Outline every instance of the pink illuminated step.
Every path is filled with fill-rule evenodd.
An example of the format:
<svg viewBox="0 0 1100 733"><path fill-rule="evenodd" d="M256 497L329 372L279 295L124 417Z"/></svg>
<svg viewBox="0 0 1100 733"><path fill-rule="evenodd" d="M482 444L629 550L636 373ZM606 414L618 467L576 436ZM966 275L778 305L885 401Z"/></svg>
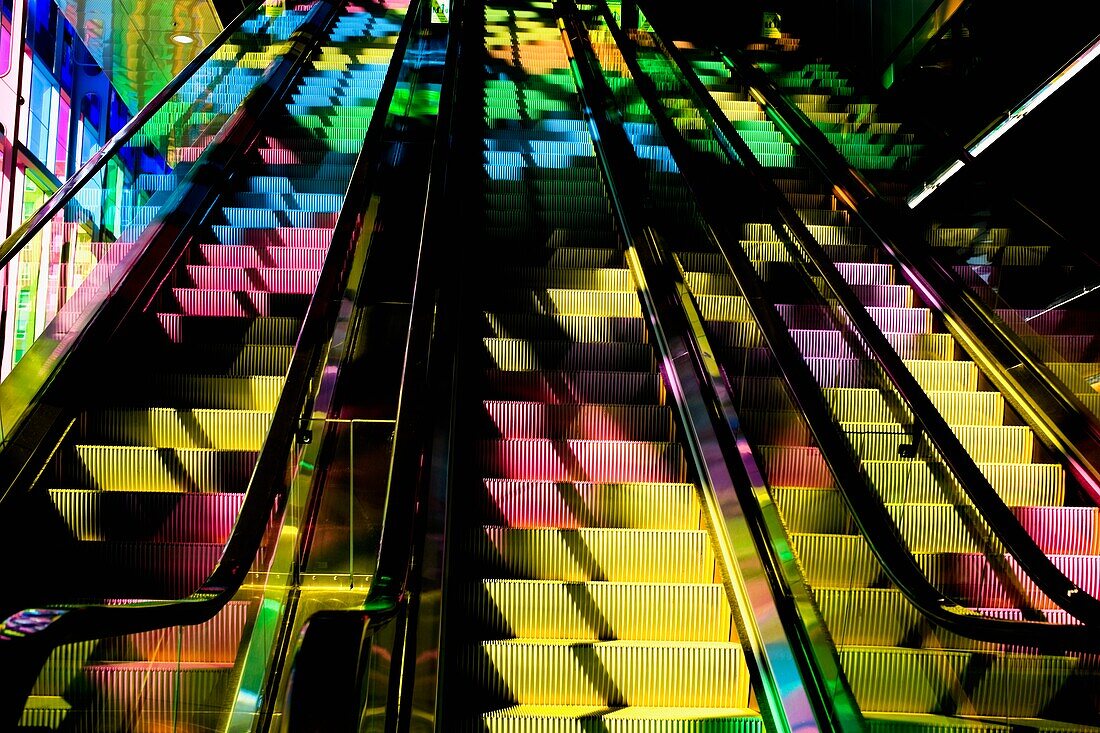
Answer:
<svg viewBox="0 0 1100 733"><path fill-rule="evenodd" d="M280 268L231 268L218 266L196 265L186 265L186 271L194 287L206 290L253 291L285 293L312 294L316 289L320 274L320 270L304 270Z"/></svg>
<svg viewBox="0 0 1100 733"><path fill-rule="evenodd" d="M866 308L870 317L882 331L898 333L926 333L931 331L931 312L924 308L891 308L870 306ZM812 305L801 305L779 304L776 308L790 329L836 329L838 320L827 307Z"/></svg>
<svg viewBox="0 0 1100 733"><path fill-rule="evenodd" d="M674 443L576 440L508 439L478 441L477 458L483 474L488 477L533 480L606 482L627 481L658 482L681 482L685 480L685 467L679 445Z"/></svg>
<svg viewBox="0 0 1100 733"><path fill-rule="evenodd" d="M197 263L212 266L247 268L278 268L319 270L322 266L328 250L324 248L291 247L279 245L273 246L263 244L247 245L201 244L198 248Z"/></svg>
<svg viewBox="0 0 1100 733"><path fill-rule="evenodd" d="M333 229L329 227L286 227L264 228L241 228L224 225L215 225L212 229L219 242L225 244L257 246L272 246L277 245L295 247L328 248L331 243Z"/></svg>
<svg viewBox="0 0 1100 733"><path fill-rule="evenodd" d="M485 401L483 407L495 430L495 435L504 438L569 438L591 440L646 440L667 441L672 439L672 413L669 407L645 405L551 404L537 402Z"/></svg>
<svg viewBox="0 0 1100 733"><path fill-rule="evenodd" d="M664 402L664 385L659 375L651 372L581 371L572 372L551 370L525 371L512 371L489 369L485 373L487 391L485 396L502 399L526 400L562 404L588 402L631 404L637 403L650 404Z"/></svg>
<svg viewBox="0 0 1100 733"><path fill-rule="evenodd" d="M554 528L615 527L694 529L699 527L700 515L694 485L686 483L607 483L496 479L483 479L483 508L480 515L488 522L498 526L518 528L550 527Z"/></svg>
<svg viewBox="0 0 1100 733"><path fill-rule="evenodd" d="M1077 555L1094 555L1100 553L1100 509L1093 507L1016 507L1012 510L1020 520L1021 524L1036 540L1045 553L1052 554Z"/></svg>
<svg viewBox="0 0 1100 733"><path fill-rule="evenodd" d="M250 290L237 291L221 290L202 290L190 288L173 288L171 292L179 311L186 315L219 316L300 316L308 305L309 295L289 293L272 293Z"/></svg>
<svg viewBox="0 0 1100 733"><path fill-rule="evenodd" d="M186 494L163 492L106 492L90 490L57 489L50 492L51 499L75 536L82 540L137 540L163 542L225 543L228 539L243 499L243 493Z"/></svg>

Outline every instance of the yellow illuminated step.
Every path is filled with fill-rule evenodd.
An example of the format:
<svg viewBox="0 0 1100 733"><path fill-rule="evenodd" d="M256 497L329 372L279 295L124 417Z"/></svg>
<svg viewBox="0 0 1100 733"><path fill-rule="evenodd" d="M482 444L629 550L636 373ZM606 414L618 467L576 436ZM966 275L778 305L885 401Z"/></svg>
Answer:
<svg viewBox="0 0 1100 733"><path fill-rule="evenodd" d="M724 587L720 584L657 583L569 582L502 579L482 580L470 593L471 616L483 624L490 635L499 637L684 641L729 641L731 637L730 610Z"/></svg>
<svg viewBox="0 0 1100 733"><path fill-rule="evenodd" d="M105 490L193 491L204 492L245 490L258 453L254 450L170 449L137 446L93 445L77 445L72 448L74 465L68 472L83 486Z"/></svg>
<svg viewBox="0 0 1100 733"><path fill-rule="evenodd" d="M675 706L700 707L749 706L749 681L742 650L738 644L723 642L584 641L564 639L543 640L510 639L482 642L473 650L470 668L479 686L503 702L546 705Z"/></svg>
<svg viewBox="0 0 1100 733"><path fill-rule="evenodd" d="M647 530L604 528L558 529L520 529L486 526L475 532L471 539L475 556L498 571L488 570L485 574L540 580L604 580L622 582L666 582L709 583L714 581L714 561L709 537L704 530Z"/></svg>
<svg viewBox="0 0 1100 733"><path fill-rule="evenodd" d="M589 733L596 730L605 733L710 733L715 730L724 733L761 733L764 729L759 713L746 707L654 707L650 706L610 707L603 705L514 705L487 713L467 730L491 733Z"/></svg>
<svg viewBox="0 0 1100 733"><path fill-rule="evenodd" d="M155 447L186 448L210 448L224 450L259 450L267 434L272 413L257 411L201 409L179 410L168 408L133 408L108 410L84 415L80 421L82 435L96 441Z"/></svg>

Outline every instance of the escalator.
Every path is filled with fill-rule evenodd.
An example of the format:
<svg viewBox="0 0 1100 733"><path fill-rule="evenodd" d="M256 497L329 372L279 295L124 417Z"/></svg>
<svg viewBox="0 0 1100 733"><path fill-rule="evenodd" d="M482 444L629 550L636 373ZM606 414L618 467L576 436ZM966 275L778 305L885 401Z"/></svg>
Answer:
<svg viewBox="0 0 1100 733"><path fill-rule="evenodd" d="M151 251L174 234L184 243L132 304L124 304L118 330L69 359L36 409L47 413L60 401L64 436L30 484L4 497L8 536L35 547L15 569L3 601L6 612L28 609L6 620L2 651L14 657L54 627L61 644L22 671L38 676L19 716L18 730L216 730L226 726L237 695L246 644L274 600L262 594L286 501L286 452L259 465L262 454L307 438L297 423L303 404L288 386L304 390L312 377L295 372L296 357L323 352L325 336L302 326L332 298L333 278L342 268L326 264L348 186L405 21L407 2L382 4L310 2L286 7L275 27L297 20L298 33L273 37L259 12L263 35L221 46L214 75L228 84L208 87L196 100L174 99L134 140L166 142L171 172L139 174L131 222L114 242L90 245L102 263L123 263L144 245ZM112 277L114 302L130 293ZM241 76L260 80L254 89L234 85ZM263 76L237 71L264 64ZM133 277L149 272L130 264ZM4 704L20 694L14 684ZM192 208L205 188L214 191ZM181 115L166 127L162 116ZM82 301L78 289L69 305Z"/></svg>
<svg viewBox="0 0 1100 733"><path fill-rule="evenodd" d="M742 61L764 72L780 91L821 131L848 163L860 171L881 195L903 209L919 206L925 231L922 240L932 247L932 257L957 274L959 286L969 290L1030 349L1076 399L1094 414L1100 414L1100 395L1096 392L1095 334L1090 325L1095 308L1096 260L1082 243L1060 233L1011 196L1011 183L997 178L1004 177L977 155L1000 134L998 128L1019 115L1013 109L969 142L952 148L950 142L918 122L908 121L872 96L860 92L843 71L823 58L807 59L802 54L749 49ZM939 178L952 165L962 168L959 181ZM1062 86L1070 76L1061 70L1051 76L1050 83ZM1030 96L1045 96L1050 90L1038 89ZM716 63L714 69L722 76L726 65Z"/></svg>
<svg viewBox="0 0 1100 733"><path fill-rule="evenodd" d="M484 62L481 184L471 202L483 254L467 290L468 341L459 346L459 362L468 365L457 420L463 440L456 452L456 496L444 612L441 724L447 730L572 730L593 724L604 730L632 730L649 722L665 730L760 729L744 654L732 626L729 600L720 582L698 499L616 227L553 6L536 3L486 3L483 13ZM475 690L463 689L461 679L473 680Z"/></svg>
<svg viewBox="0 0 1100 733"><path fill-rule="evenodd" d="M696 489L662 370L623 265L621 240L574 89L564 31L551 5L488 5L471 32L487 49L474 63L485 71L477 90L486 110L479 149L481 188L470 187L457 210L487 260L460 284L470 304L464 307L456 427L441 648L422 638L417 664L439 662L437 728L449 730L701 730L769 727L758 714L760 686L745 686L729 671L740 665L734 606L713 588L719 576L706 540L690 545L705 522L670 499ZM755 440L791 541L869 728L877 730L1096 730L1096 647L1051 644L1057 627L1079 643L1091 630L1031 585L982 521L938 450L947 438L914 430L915 420L859 337L827 297L834 283L805 277L789 231L756 202L730 197L744 214L736 243L761 282L796 356L784 364L762 340L746 278L731 277L727 252L677 251L735 390L748 437ZM750 118L744 129L759 130L773 148L753 158L774 169L770 179L847 284L846 293L864 305L874 333L892 349L977 471L1019 513L1065 518L1066 476L1060 464L1037 457L1026 427L1006 424L1010 411L935 325L936 319L858 225L812 177L745 90L728 87L714 95ZM801 367L826 410L813 416L837 428L853 461L940 600L958 599L956 627L929 621L893 581L898 573L863 535L859 510L852 511L846 484L815 439L825 431L801 409L807 395L788 392L786 376ZM630 111L623 114L652 183L678 166ZM675 96L674 83L664 103L701 148L715 151L701 115ZM1090 593L1095 590L1057 550L1072 534L1038 534L1042 549ZM677 595L689 590L718 600L719 629L683 611L702 599ZM606 52L607 76L627 77ZM662 605L646 600L661 578ZM950 629L994 629L974 637ZM705 672L692 661L710 656Z"/></svg>
<svg viewBox="0 0 1100 733"><path fill-rule="evenodd" d="M1063 465L1036 448L1037 440L937 323L937 315L914 292L877 243L823 183L746 88L732 80L722 59L682 43L683 67L695 70L741 144L742 160L753 158L798 219L776 228L773 215L729 223L739 254L752 264L832 414L919 565L942 593L991 618L1043 619L1070 625L1079 623L1024 579L1015 589L996 568L1002 548L990 552L959 517L969 513L927 434L913 431L914 417L867 364L867 345L852 337L850 315L839 318L826 299L836 284L817 272L805 278L798 274L809 257L792 243L809 234L866 312L986 478L1061 571L1092 595L1096 592L1090 543L1074 543L1073 527L1090 526L1095 509L1079 506ZM775 375L780 370L761 353L760 335L753 333L740 278L731 277L726 257L689 254L680 258L725 360L741 391L746 432L765 456L772 487L796 551L840 653L846 675L872 729L1091 729L1097 718L1094 656L1071 649L1035 651L1028 642L968 638L932 625L898 592L858 531L841 484L813 440L818 426L807 424ZM659 100L695 147L713 154L723 150L700 113L684 100L691 95L666 57L676 55L652 33L633 34L640 65L665 97ZM622 64L614 59L610 67L620 74Z"/></svg>

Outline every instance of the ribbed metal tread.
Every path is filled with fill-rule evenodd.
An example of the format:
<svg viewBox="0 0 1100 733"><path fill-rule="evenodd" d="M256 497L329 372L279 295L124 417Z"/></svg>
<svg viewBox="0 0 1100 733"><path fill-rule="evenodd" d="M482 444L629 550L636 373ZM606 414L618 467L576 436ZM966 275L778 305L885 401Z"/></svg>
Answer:
<svg viewBox="0 0 1100 733"><path fill-rule="evenodd" d="M764 730L762 719L757 711L747 708L720 707L708 708L636 706L624 707L611 707L604 705L514 705L489 712L462 730L483 733L587 733L595 728L606 733L756 733Z"/></svg>
<svg viewBox="0 0 1100 733"><path fill-rule="evenodd" d="M728 642L732 636L729 604L721 584L592 581L578 582L507 579L487 579L469 590L466 602L471 620L481 624L486 639L497 638L651 641ZM680 623L685 618L693 619L690 624Z"/></svg>
<svg viewBox="0 0 1100 733"><path fill-rule="evenodd" d="M562 529L550 528L511 528L484 526L470 535L471 552L485 568L484 577L501 577L537 580L557 580L635 582L709 583L714 580L714 561L707 534L704 530L597 528Z"/></svg>
<svg viewBox="0 0 1100 733"><path fill-rule="evenodd" d="M717 707L732 701L748 699L749 680L740 645L731 642L641 641L622 640L602 641L559 639L510 639L483 641L470 651L473 682L501 702L545 704L635 705L654 707L676 706Z"/></svg>
<svg viewBox="0 0 1100 733"><path fill-rule="evenodd" d="M643 483L639 482L599 483L580 481L557 482L542 480L483 479L483 492L480 516L486 521L502 527L525 528L559 528L563 529L602 528L697 529L700 525L700 508L696 487L689 483Z"/></svg>

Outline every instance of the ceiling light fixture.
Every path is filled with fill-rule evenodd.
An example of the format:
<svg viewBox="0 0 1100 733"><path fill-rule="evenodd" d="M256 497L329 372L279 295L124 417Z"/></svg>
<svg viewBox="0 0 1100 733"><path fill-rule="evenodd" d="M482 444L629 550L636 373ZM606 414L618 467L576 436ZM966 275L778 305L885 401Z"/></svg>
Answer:
<svg viewBox="0 0 1100 733"><path fill-rule="evenodd" d="M175 34L171 36L171 40L177 43L186 45L194 42L194 38L189 35L180 33L181 34Z"/></svg>

